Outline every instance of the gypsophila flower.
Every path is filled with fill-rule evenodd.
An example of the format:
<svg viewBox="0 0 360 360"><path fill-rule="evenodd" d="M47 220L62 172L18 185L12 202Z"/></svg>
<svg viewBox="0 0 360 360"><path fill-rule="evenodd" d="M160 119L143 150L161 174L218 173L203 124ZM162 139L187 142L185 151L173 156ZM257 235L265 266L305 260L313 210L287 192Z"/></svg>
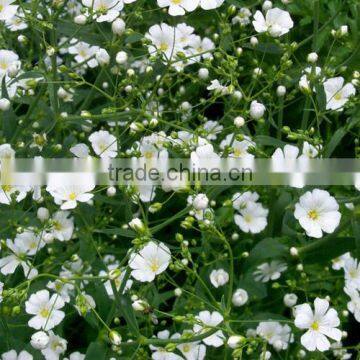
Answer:
<svg viewBox="0 0 360 360"><path fill-rule="evenodd" d="M341 217L341 213L338 211L339 207L335 199L326 191L318 189L314 189L312 192L308 191L304 195L300 197L299 201L295 206L295 210L294 214L295 218L299 220L300 225L304 228L308 236L317 238L321 238L323 236L323 232L329 233L333 233L339 224Z"/></svg>
<svg viewBox="0 0 360 360"><path fill-rule="evenodd" d="M46 290L41 290L31 295L29 299L25 302L26 312L31 315L35 315L28 321L29 326L38 330L40 329L49 330L60 324L66 314L60 310L64 305L64 301L57 294L53 294L50 298L50 293Z"/></svg>
<svg viewBox="0 0 360 360"><path fill-rule="evenodd" d="M256 271L254 272L254 276L256 281L267 282L271 280L276 280L280 278L282 272L286 271L288 266L284 263L279 262L274 260L269 263L264 263L258 266Z"/></svg>
<svg viewBox="0 0 360 360"><path fill-rule="evenodd" d="M295 311L295 325L300 329L308 330L301 338L301 344L309 351L314 351L317 349L320 351L327 351L330 347L330 343L327 337L336 341L341 341L341 331L337 327L341 324L335 309L329 307L329 302L324 299L316 298L314 302L314 312L311 308L309 304L304 304L296 306Z"/></svg>

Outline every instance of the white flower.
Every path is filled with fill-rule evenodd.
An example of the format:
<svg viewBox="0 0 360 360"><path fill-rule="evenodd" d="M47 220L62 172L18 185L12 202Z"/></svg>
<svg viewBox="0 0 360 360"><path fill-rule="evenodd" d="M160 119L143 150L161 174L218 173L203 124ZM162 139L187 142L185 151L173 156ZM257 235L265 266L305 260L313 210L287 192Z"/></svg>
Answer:
<svg viewBox="0 0 360 360"><path fill-rule="evenodd" d="M100 66L108 65L110 62L110 56L106 50L101 48L100 48L96 54L96 59L98 62Z"/></svg>
<svg viewBox="0 0 360 360"><path fill-rule="evenodd" d="M33 356L31 354L24 350L22 351L18 354L17 353L15 350L11 350L7 352L2 354L1 359L4 360L32 360L33 358Z"/></svg>
<svg viewBox="0 0 360 360"><path fill-rule="evenodd" d="M203 126L204 130L207 132L206 139L209 140L216 140L217 136L217 134L222 132L223 128L222 124L221 126L217 121L208 120Z"/></svg>
<svg viewBox="0 0 360 360"><path fill-rule="evenodd" d="M240 141L236 139L235 134L228 134L224 140L222 140L220 144L220 148L224 150L227 147L231 147L232 152L228 155L230 157L241 158L245 160L250 160L254 159L254 155L253 155L249 153L248 152L249 147L254 147L255 143L247 136L243 136L243 140ZM236 118L234 121L235 122Z"/></svg>
<svg viewBox="0 0 360 360"><path fill-rule="evenodd" d="M234 217L235 222L239 227L243 231L247 233L257 234L264 230L267 225L267 220L268 210L264 208L261 204L257 203L249 202L246 207L240 210L240 214L236 214Z"/></svg>
<svg viewBox="0 0 360 360"><path fill-rule="evenodd" d="M39 350L46 348L49 342L49 337L46 332L42 331L38 331L31 336L31 338L30 342L33 348Z"/></svg>
<svg viewBox="0 0 360 360"><path fill-rule="evenodd" d="M149 53L152 54L156 52L156 51L160 51L165 54L166 58L169 60L176 54L179 49L179 45L176 41L176 29L164 23L159 24L161 25L154 25L150 27L148 33L144 36L148 39L153 43L149 47Z"/></svg>
<svg viewBox="0 0 360 360"><path fill-rule="evenodd" d="M54 282L49 281L46 286L46 287L51 290L55 291L63 300L66 303L70 302L70 293L75 289L74 285L68 282L64 282L58 279L57 278Z"/></svg>
<svg viewBox="0 0 360 360"><path fill-rule="evenodd" d="M171 16L175 16L184 15L185 11L190 12L194 10L195 10L198 5L199 0L157 0L158 7L159 6L163 8L164 7L169 7L168 11Z"/></svg>
<svg viewBox="0 0 360 360"><path fill-rule="evenodd" d="M360 322L360 295L358 290L350 286L345 286L344 291L350 298L350 300L347 304L347 306L348 310L352 313L357 321Z"/></svg>
<svg viewBox="0 0 360 360"><path fill-rule="evenodd" d="M74 222L72 217L69 218L70 212L66 211L57 211L53 216L51 220L51 232L55 238L61 241L67 241L71 239L73 233L74 227Z"/></svg>
<svg viewBox="0 0 360 360"><path fill-rule="evenodd" d="M206 351L206 346L200 343L200 341L195 341L197 342L186 342L179 345L177 347L185 358L187 360L201 360L205 359ZM186 330L183 333L183 337L184 335L186 336L193 335L193 332L190 330ZM177 339L181 337L180 333L176 333L170 338Z"/></svg>
<svg viewBox="0 0 360 360"><path fill-rule="evenodd" d="M56 203L62 203L61 208L63 210L67 210L76 208L78 202L88 202L95 195L88 193L93 190L95 186L91 181L87 184L77 185L62 185L64 186L58 185L59 186L49 184L46 189L54 198Z"/></svg>
<svg viewBox="0 0 360 360"><path fill-rule="evenodd" d="M335 270L339 270L343 268L344 268L346 261L351 258L351 256L349 252L348 252L344 254L338 257L339 258L332 259L332 269Z"/></svg>
<svg viewBox="0 0 360 360"><path fill-rule="evenodd" d="M259 102L255 100L251 102L250 109L250 114L253 119L257 120L263 117L264 114L266 110L265 106L261 103L259 103Z"/></svg>
<svg viewBox="0 0 360 360"><path fill-rule="evenodd" d="M354 288L360 290L360 264L358 260L351 257L351 256L347 259L346 259L343 267L344 269L345 278L346 286Z"/></svg>
<svg viewBox="0 0 360 360"><path fill-rule="evenodd" d="M34 277L38 274L37 270L31 266L26 257L30 255L34 255L38 249L46 244L39 245L41 244L40 239L33 237L29 235L18 235L13 242L8 239L6 242L8 249L12 251L12 254L4 257L0 259L0 267L2 275L6 275L14 273L17 267L21 265L23 269L25 277L30 279Z"/></svg>
<svg viewBox="0 0 360 360"><path fill-rule="evenodd" d="M276 149L272 156L272 159L275 160L275 164L279 162L281 163L285 160L293 160L297 159L299 152L299 151L298 147L291 145L285 145L283 149L279 148Z"/></svg>
<svg viewBox="0 0 360 360"><path fill-rule="evenodd" d="M0 145L0 159L3 158L11 158L15 157L15 152L13 148L12 148L10 144L4 144Z"/></svg>
<svg viewBox="0 0 360 360"><path fill-rule="evenodd" d="M219 7L223 4L225 0L200 0L200 7L205 10L209 10L214 9Z"/></svg>
<svg viewBox="0 0 360 360"><path fill-rule="evenodd" d="M195 317L201 324L195 324L193 328L194 333L201 334L208 332L212 327L215 327L220 324L223 320L223 316L219 312L215 311L211 313L208 311L202 311ZM223 345L225 337L222 331L218 329L218 331L202 340L205 344L210 346L219 347Z"/></svg>
<svg viewBox="0 0 360 360"><path fill-rule="evenodd" d="M55 335L53 331L49 331L49 342L47 347L40 352L45 356L45 360L59 360L60 356L61 355L66 352L67 346L67 341L59 336Z"/></svg>
<svg viewBox="0 0 360 360"><path fill-rule="evenodd" d="M257 265L257 269L254 273L255 281L260 281L264 283L269 281L272 280L276 280L280 278L282 272L286 271L287 269L287 265L278 261L274 260L269 263L264 263L258 266Z"/></svg>
<svg viewBox="0 0 360 360"><path fill-rule="evenodd" d="M249 203L255 203L258 201L259 197L258 192L253 192L247 191L243 193L235 193L232 198L232 202L233 208L239 211L246 208Z"/></svg>
<svg viewBox="0 0 360 360"><path fill-rule="evenodd" d="M74 352L70 354L69 358L64 358L64 360L83 360L85 359L85 355L80 353L81 352Z"/></svg>
<svg viewBox="0 0 360 360"><path fill-rule="evenodd" d="M208 197L204 194L200 193L193 198L192 204L196 210L204 210L208 207L209 201Z"/></svg>
<svg viewBox="0 0 360 360"><path fill-rule="evenodd" d="M224 86L220 84L219 80L215 79L216 80L212 80L210 85L207 88L207 90L212 90L222 95L226 95L229 94L229 91L227 86Z"/></svg>
<svg viewBox="0 0 360 360"><path fill-rule="evenodd" d="M254 21L252 22L255 29L258 33L262 33L267 32L273 37L279 37L289 32L290 29L293 28L294 24L288 12L278 8L274 8L267 11L265 16L259 11L256 12L254 16Z"/></svg>
<svg viewBox="0 0 360 360"><path fill-rule="evenodd" d="M248 25L250 22L251 11L247 8L242 7L239 11L237 16L235 16L232 20L232 24L234 25L238 23L242 26Z"/></svg>
<svg viewBox="0 0 360 360"><path fill-rule="evenodd" d="M208 37L202 38L199 36L192 36L189 42L190 48L188 49L189 55L198 55L196 56L192 56L189 60L193 62L198 62L202 59L211 59L212 57L212 50L216 49L215 48L215 45L211 39L207 38Z"/></svg>
<svg viewBox="0 0 360 360"><path fill-rule="evenodd" d="M301 77L299 81L299 87L302 91L307 92L311 92L309 76L313 74L313 76L318 77L321 75L321 68L319 67L307 67L306 69L305 67L304 73ZM315 92L315 87L313 89Z"/></svg>
<svg viewBox="0 0 360 360"><path fill-rule="evenodd" d="M74 154L76 157L81 158L85 158L89 156L89 148L86 144L80 143L79 143L70 148L70 152Z"/></svg>
<svg viewBox="0 0 360 360"><path fill-rule="evenodd" d="M329 309L329 302L324 299L316 298L314 302L314 313L309 304L304 304L296 306L295 311L295 326L301 329L308 329L306 333L301 338L301 344L309 351L315 351L316 349L322 352L330 349L330 343L327 337L328 337L336 341L341 341L342 333L337 327L341 324L336 310L332 308Z"/></svg>
<svg viewBox="0 0 360 360"><path fill-rule="evenodd" d="M311 192L309 191L300 197L299 201L295 206L295 210L294 214L295 218L299 220L300 225L305 229L307 235L311 237L320 238L323 236L323 232L329 233L333 233L339 224L341 218L341 214L339 211L339 206L334 197L331 196L327 191L315 189Z"/></svg>
<svg viewBox="0 0 360 360"><path fill-rule="evenodd" d="M293 337L291 333L291 328L287 325L282 326L279 322L273 321L263 321L265 322L260 322L256 330L257 334L262 337L271 345L277 350L287 350L289 343L293 341Z"/></svg>
<svg viewBox="0 0 360 360"><path fill-rule="evenodd" d="M14 17L17 11L18 7L17 5L11 5L17 0L0 0L0 21L5 21L10 19Z"/></svg>
<svg viewBox="0 0 360 360"><path fill-rule="evenodd" d="M117 140L115 136L111 134L107 131L100 130L91 134L89 137L89 139L92 145L94 152L102 158L112 158L116 157L118 148L117 147Z"/></svg>
<svg viewBox="0 0 360 360"><path fill-rule="evenodd" d="M322 147L321 145L317 145L317 147L313 146L306 141L303 143L303 147L302 154L299 158L301 159L304 158L308 158L310 159L315 158L319 155L319 151L321 151Z"/></svg>
<svg viewBox="0 0 360 360"><path fill-rule="evenodd" d="M112 272L117 271L119 275L114 278L111 279L114 283L117 290L119 290L124 280L124 279L126 272L119 269L117 264L110 264L112 265L108 265L108 267L109 273L105 273L107 272L103 270L100 271L99 276L105 276ZM104 283L104 286L108 295L110 298L114 298L114 292L113 294L112 284L110 280L109 280ZM123 291L124 293L129 290L132 286L133 282L134 281L130 279L128 280L127 280Z"/></svg>
<svg viewBox="0 0 360 360"><path fill-rule="evenodd" d="M142 249L136 254L132 254L129 261L129 265L132 270L131 275L137 280L143 282L150 282L154 280L156 275L158 275L165 271L167 268L171 259L171 254L169 248L165 244L161 243L156 244L156 243L151 241Z"/></svg>
<svg viewBox="0 0 360 360"><path fill-rule="evenodd" d="M80 316L84 316L93 309L95 309L96 305L95 301L91 295L84 293L80 293L76 298L75 302L75 306L74 306Z"/></svg>
<svg viewBox="0 0 360 360"><path fill-rule="evenodd" d="M120 12L123 8L123 0L82 0L83 5L92 9L96 13L95 17L97 22L111 22L115 20L119 16Z"/></svg>
<svg viewBox="0 0 360 360"><path fill-rule="evenodd" d="M213 286L216 288L223 286L229 281L229 274L223 269L219 269L217 270L213 270L210 275L210 280Z"/></svg>
<svg viewBox="0 0 360 360"><path fill-rule="evenodd" d="M337 77L328 79L324 83L324 88L326 96L326 110L335 110L342 111L343 107L347 102L350 96L355 95L356 91L355 87L350 83L344 85L344 81L345 81L343 77Z"/></svg>
<svg viewBox="0 0 360 360"><path fill-rule="evenodd" d="M235 306L239 307L245 305L247 302L249 297L247 291L241 288L238 288L234 293L232 296L232 302L234 305Z"/></svg>
<svg viewBox="0 0 360 360"><path fill-rule="evenodd" d="M157 346L151 345L150 344L150 348L153 352L152 357L153 360L181 360L184 359L180 356L172 352L168 351L165 348ZM157 333L157 338L160 339L165 340L170 338L170 337L170 333L168 330L164 330ZM171 337L171 338L175 338L179 335L175 334Z"/></svg>
<svg viewBox="0 0 360 360"><path fill-rule="evenodd" d="M1 303L3 299L2 295L3 291L4 283L0 281L0 303Z"/></svg>
<svg viewBox="0 0 360 360"><path fill-rule="evenodd" d="M77 63L86 63L90 68L94 68L98 66L98 62L95 57L100 48L97 46L92 46L86 43L81 41L77 42L77 40L75 39L69 43L73 44L69 47L68 52L73 55L75 55L75 59Z"/></svg>
<svg viewBox="0 0 360 360"><path fill-rule="evenodd" d="M38 330L40 329L49 330L61 323L65 316L65 312L58 310L64 307L65 303L59 295L54 294L50 297L49 291L45 290L41 290L29 296L31 297L25 303L25 309L27 314L35 315L28 322L29 326Z"/></svg>

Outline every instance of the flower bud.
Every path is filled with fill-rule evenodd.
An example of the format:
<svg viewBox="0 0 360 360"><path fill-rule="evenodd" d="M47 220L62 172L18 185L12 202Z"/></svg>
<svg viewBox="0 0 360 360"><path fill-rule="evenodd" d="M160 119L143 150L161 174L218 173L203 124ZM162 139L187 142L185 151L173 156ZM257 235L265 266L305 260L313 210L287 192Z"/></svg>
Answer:
<svg viewBox="0 0 360 360"><path fill-rule="evenodd" d="M116 35L120 36L125 32L126 26L125 22L121 18L117 18L112 24L112 32Z"/></svg>
<svg viewBox="0 0 360 360"><path fill-rule="evenodd" d="M239 307L245 305L248 300L248 294L246 290L239 288L234 293L232 297L232 302L234 305L235 306Z"/></svg>
<svg viewBox="0 0 360 360"><path fill-rule="evenodd" d="M3 111L7 111L11 108L10 107L11 104L9 100L5 98L1 98L0 101L0 110Z"/></svg>
<svg viewBox="0 0 360 360"><path fill-rule="evenodd" d="M286 93L286 87L284 86L280 86L282 85L278 86L276 92L278 97L283 97Z"/></svg>
<svg viewBox="0 0 360 360"><path fill-rule="evenodd" d="M234 336L230 336L227 342L227 344L230 348L234 349L240 345L244 340L245 338L243 336L237 335L232 335Z"/></svg>
<svg viewBox="0 0 360 360"><path fill-rule="evenodd" d="M129 224L130 228L139 233L141 233L145 232L146 228L143 222L139 218L135 218L129 222Z"/></svg>
<svg viewBox="0 0 360 360"><path fill-rule="evenodd" d="M208 197L204 194L199 194L194 198L193 203L193 205L196 210L204 210L208 207L209 201Z"/></svg>
<svg viewBox="0 0 360 360"><path fill-rule="evenodd" d="M119 51L116 55L116 62L121 65L126 63L128 59L128 56L126 52L124 51Z"/></svg>
<svg viewBox="0 0 360 360"><path fill-rule="evenodd" d="M200 68L198 72L198 75L200 79L205 80L209 77L209 72L207 68Z"/></svg>
<svg viewBox="0 0 360 360"><path fill-rule="evenodd" d="M49 211L48 209L44 207L40 207L37 211L37 216L40 221L43 222L48 219L49 219L50 213L49 215Z"/></svg>
<svg viewBox="0 0 360 360"><path fill-rule="evenodd" d="M245 119L243 117L239 116L235 118L234 121L234 125L238 128L242 127L245 123Z"/></svg>
<svg viewBox="0 0 360 360"><path fill-rule="evenodd" d="M283 299L284 305L288 307L294 307L292 306L296 305L298 299L297 295L293 293L288 293L290 294L285 294L285 295Z"/></svg>
<svg viewBox="0 0 360 360"><path fill-rule="evenodd" d="M118 346L121 344L122 338L120 334L117 331L113 330L109 332L109 339L112 344Z"/></svg>
<svg viewBox="0 0 360 360"><path fill-rule="evenodd" d="M258 102L255 100L251 102L250 109L250 114L252 118L257 120L263 117L264 114L266 109L264 105L263 104Z"/></svg>
<svg viewBox="0 0 360 360"><path fill-rule="evenodd" d="M35 333L31 336L31 338L30 343L33 348L37 350L42 350L46 348L49 342L49 336L43 331L39 331Z"/></svg>
<svg viewBox="0 0 360 360"><path fill-rule="evenodd" d="M116 195L116 188L114 186L110 186L109 188L108 186L106 193L108 197L112 197Z"/></svg>
<svg viewBox="0 0 360 360"><path fill-rule="evenodd" d="M318 56L316 52L311 52L313 53L308 54L307 59L308 62L311 63L316 63L318 59Z"/></svg>
<svg viewBox="0 0 360 360"><path fill-rule="evenodd" d="M81 14L79 15L77 15L74 19L74 23L79 25L83 25L86 24L87 20L87 17L85 15Z"/></svg>

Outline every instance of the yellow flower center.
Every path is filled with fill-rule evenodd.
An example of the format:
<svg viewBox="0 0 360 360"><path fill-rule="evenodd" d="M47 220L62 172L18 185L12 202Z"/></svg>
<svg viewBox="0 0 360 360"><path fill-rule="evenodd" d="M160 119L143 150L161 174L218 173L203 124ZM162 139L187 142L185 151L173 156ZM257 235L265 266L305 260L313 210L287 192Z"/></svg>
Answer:
<svg viewBox="0 0 360 360"><path fill-rule="evenodd" d="M2 185L2 188L4 192L10 192L12 188L11 185Z"/></svg>
<svg viewBox="0 0 360 360"><path fill-rule="evenodd" d="M183 347L183 352L187 353L188 352L189 352L191 348L189 344L185 344Z"/></svg>
<svg viewBox="0 0 360 360"><path fill-rule="evenodd" d="M313 220L317 220L319 216L316 210L310 210L308 213L308 217Z"/></svg>
<svg viewBox="0 0 360 360"><path fill-rule="evenodd" d="M180 4L182 1L183 0L172 0L172 3L176 5Z"/></svg>
<svg viewBox="0 0 360 360"><path fill-rule="evenodd" d="M69 194L69 199L71 200L75 200L76 198L76 194L73 192Z"/></svg>
<svg viewBox="0 0 360 360"><path fill-rule="evenodd" d="M147 159L151 159L153 156L153 152L149 151L145 151L147 152L144 152L144 157Z"/></svg>
<svg viewBox="0 0 360 360"><path fill-rule="evenodd" d="M159 48L161 51L165 51L168 50L169 47L168 44L164 43L161 43L159 47Z"/></svg>
<svg viewBox="0 0 360 360"><path fill-rule="evenodd" d="M239 149L234 149L234 154L237 158L238 157L242 156L242 151Z"/></svg>
<svg viewBox="0 0 360 360"><path fill-rule="evenodd" d="M0 5L0 12L3 11L4 7L3 5Z"/></svg>
<svg viewBox="0 0 360 360"><path fill-rule="evenodd" d="M316 321L312 323L311 328L316 331L320 330L319 329L319 323Z"/></svg>
<svg viewBox="0 0 360 360"><path fill-rule="evenodd" d="M245 215L244 217L244 221L248 223L249 223L253 220L252 219L251 215Z"/></svg>
<svg viewBox="0 0 360 360"><path fill-rule="evenodd" d="M338 101L342 100L342 94L339 92L338 92L334 95L334 99Z"/></svg>
<svg viewBox="0 0 360 360"><path fill-rule="evenodd" d="M39 313L41 317L45 318L49 318L48 317L50 313L48 309L46 308L42 308L44 309L41 309L40 313Z"/></svg>
<svg viewBox="0 0 360 360"><path fill-rule="evenodd" d="M6 70L8 66L7 67L7 63L3 62L0 63L0 68L4 70Z"/></svg>
<svg viewBox="0 0 360 360"><path fill-rule="evenodd" d="M62 228L61 224L57 221L54 221L53 224L54 229L58 231L60 231Z"/></svg>
<svg viewBox="0 0 360 360"><path fill-rule="evenodd" d="M151 259L150 268L152 272L157 272L157 270L158 270L160 266L159 267L158 261L157 259L153 259L152 261Z"/></svg>
<svg viewBox="0 0 360 360"><path fill-rule="evenodd" d="M350 277L353 278L357 278L357 273L356 269L351 269L349 272Z"/></svg>

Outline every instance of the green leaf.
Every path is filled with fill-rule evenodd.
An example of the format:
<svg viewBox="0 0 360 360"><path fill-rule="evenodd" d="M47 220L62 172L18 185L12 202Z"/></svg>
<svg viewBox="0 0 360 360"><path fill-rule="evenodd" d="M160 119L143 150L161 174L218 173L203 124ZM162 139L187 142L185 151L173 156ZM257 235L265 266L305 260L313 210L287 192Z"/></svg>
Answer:
<svg viewBox="0 0 360 360"><path fill-rule="evenodd" d="M104 343L97 341L90 343L85 356L85 360L103 360L107 359L107 352L108 350Z"/></svg>
<svg viewBox="0 0 360 360"><path fill-rule="evenodd" d="M259 135L254 138L254 140L256 143L257 144L265 146L284 147L287 143L275 138L269 136L263 135Z"/></svg>
<svg viewBox="0 0 360 360"><path fill-rule="evenodd" d="M139 327L137 321L132 305L131 301L128 295L118 295L118 299L120 300L120 309L119 309L121 314L124 318L130 329L133 331L134 335L140 336Z"/></svg>
<svg viewBox="0 0 360 360"><path fill-rule="evenodd" d="M250 267L256 263L260 262L266 259L279 257L284 256L287 252L287 247L279 242L278 238L266 238L258 243L253 249L250 253L250 256L246 260L244 266L246 268Z"/></svg>
<svg viewBox="0 0 360 360"><path fill-rule="evenodd" d="M311 240L315 242L311 244L311 248L304 253L301 253L301 257L304 262L309 264L314 263L327 263L333 259L338 257L343 254L349 251L353 251L355 247L355 239L352 237L332 237L328 236L323 238L320 240ZM328 241L329 238L332 241Z"/></svg>

